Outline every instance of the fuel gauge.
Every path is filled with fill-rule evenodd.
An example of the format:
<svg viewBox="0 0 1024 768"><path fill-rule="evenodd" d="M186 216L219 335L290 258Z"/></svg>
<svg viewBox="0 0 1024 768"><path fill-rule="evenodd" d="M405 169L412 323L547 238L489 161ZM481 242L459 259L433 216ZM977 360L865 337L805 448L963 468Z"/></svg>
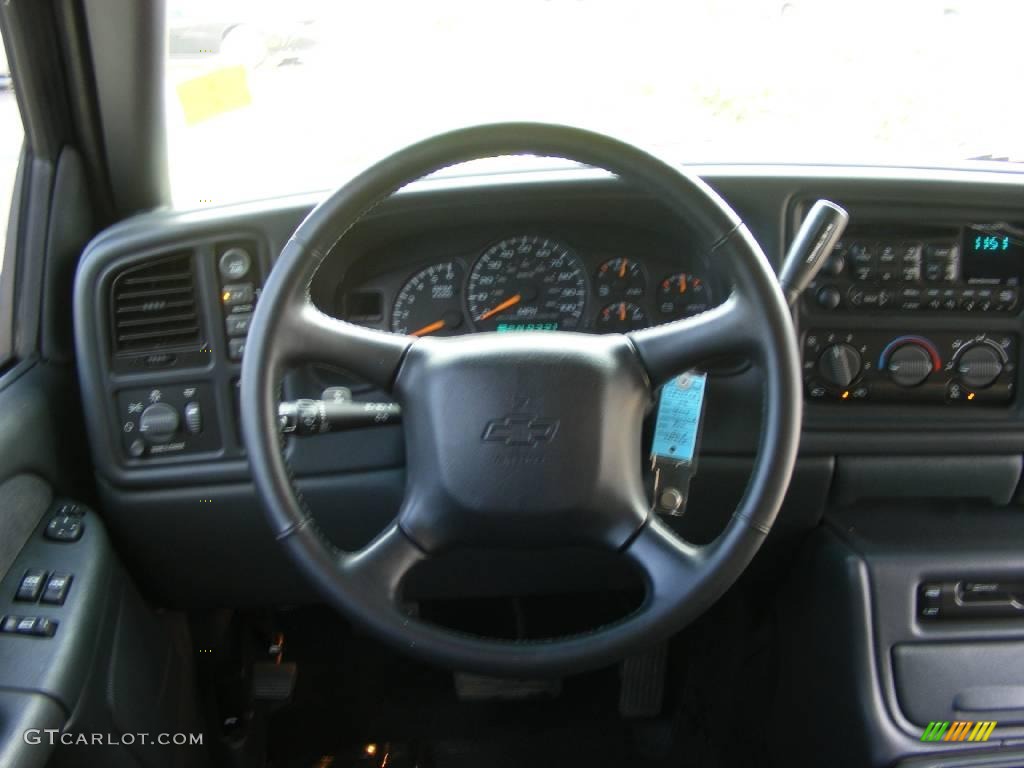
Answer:
<svg viewBox="0 0 1024 768"><path fill-rule="evenodd" d="M657 293L657 305L659 313L667 319L676 319L696 315L713 307L713 301L710 288L704 279L694 273L680 272L665 277L659 285Z"/></svg>

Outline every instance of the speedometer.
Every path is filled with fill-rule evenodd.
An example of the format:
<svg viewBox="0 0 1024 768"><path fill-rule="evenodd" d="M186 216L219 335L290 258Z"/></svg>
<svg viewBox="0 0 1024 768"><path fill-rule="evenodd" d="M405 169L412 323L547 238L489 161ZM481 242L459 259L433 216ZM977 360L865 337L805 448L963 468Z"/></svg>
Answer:
<svg viewBox="0 0 1024 768"><path fill-rule="evenodd" d="M478 330L491 331L548 330L576 330L580 323L587 299L586 271L580 258L567 246L557 241L539 236L520 236L503 240L487 249L480 257L470 273L467 292L470 315Z"/></svg>

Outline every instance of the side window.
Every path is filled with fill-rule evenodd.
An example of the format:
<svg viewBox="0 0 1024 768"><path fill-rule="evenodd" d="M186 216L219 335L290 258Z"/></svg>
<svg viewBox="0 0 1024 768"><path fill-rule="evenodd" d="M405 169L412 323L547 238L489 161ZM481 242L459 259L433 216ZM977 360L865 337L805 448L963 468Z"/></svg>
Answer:
<svg viewBox="0 0 1024 768"><path fill-rule="evenodd" d="M13 336L13 259L7 258L7 232L11 206L11 200L23 139L23 128L19 110L16 102L10 70L2 38L0 38L0 366L4 365L11 357Z"/></svg>

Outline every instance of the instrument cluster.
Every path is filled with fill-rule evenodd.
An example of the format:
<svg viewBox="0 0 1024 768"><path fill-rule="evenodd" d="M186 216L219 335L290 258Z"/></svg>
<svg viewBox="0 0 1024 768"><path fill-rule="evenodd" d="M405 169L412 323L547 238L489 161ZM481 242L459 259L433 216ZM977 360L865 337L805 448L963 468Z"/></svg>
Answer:
<svg viewBox="0 0 1024 768"><path fill-rule="evenodd" d="M334 314L352 322L415 336L450 336L474 332L575 331L605 333L626 332L698 314L724 299L725 293L701 256L678 251L686 248L646 247L643 242L603 243L595 247L577 247L567 239L538 233L518 233L489 241L475 252L425 260L421 256L362 278L353 287L338 286Z"/></svg>

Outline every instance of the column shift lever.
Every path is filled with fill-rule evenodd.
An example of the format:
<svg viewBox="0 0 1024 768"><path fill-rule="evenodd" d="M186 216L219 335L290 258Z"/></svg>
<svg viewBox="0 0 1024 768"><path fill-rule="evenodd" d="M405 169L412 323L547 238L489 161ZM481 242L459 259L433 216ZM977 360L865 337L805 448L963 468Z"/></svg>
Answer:
<svg viewBox="0 0 1024 768"><path fill-rule="evenodd" d="M779 279L780 285L788 305L792 307L802 292L818 273L844 231L849 220L849 215L843 208L827 200L818 200L808 212L794 238L785 257Z"/></svg>

